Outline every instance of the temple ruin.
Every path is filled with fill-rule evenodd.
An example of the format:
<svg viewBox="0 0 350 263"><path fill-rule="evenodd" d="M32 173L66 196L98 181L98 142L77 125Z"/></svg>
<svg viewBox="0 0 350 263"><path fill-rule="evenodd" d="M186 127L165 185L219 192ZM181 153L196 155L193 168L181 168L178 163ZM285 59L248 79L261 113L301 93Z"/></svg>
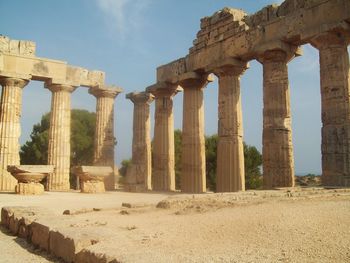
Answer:
<svg viewBox="0 0 350 263"><path fill-rule="evenodd" d="M123 89L105 84L105 73L100 71L90 71L80 67L72 66L63 61L54 60L35 56L35 42L12 40L5 36L0 36L0 83L2 87L0 122L0 191L14 191L18 181L7 171L8 165L20 165L19 150L19 139L21 132L20 118L21 116L22 90L30 80L43 81L46 88L52 92L48 152L48 164L54 167L53 173L48 175L47 191L66 191L70 189L69 177L70 167L70 154L71 94L77 87L81 86L89 88L89 92L97 98L94 165L102 165L114 168L114 147L115 143L114 134L114 99ZM114 189L114 176L110 175L105 181L105 186L108 191Z"/></svg>
<svg viewBox="0 0 350 263"><path fill-rule="evenodd" d="M218 103L217 192L245 191L245 181L243 145L243 126L240 84L240 78L249 68L249 61L256 60L263 65L263 180L265 189L294 186L294 163L291 122L290 91L288 76L288 63L296 57L302 55L302 45L310 44L319 51L322 128L322 181L325 186L350 186L350 73L348 47L350 40L350 0L286 0L280 5L269 5L251 16L241 10L225 8L201 20L200 29L187 55L157 68L157 82L142 92L126 95L134 104L132 165L127 174L127 189L133 191L148 190L175 191L173 98L179 92L183 92L182 164L181 191L193 193L206 192L205 145L204 134L204 106L203 95L204 89L212 80L212 73L219 78ZM4 36L0 36L0 82L2 86L0 121L0 191L13 191L17 182L7 170L7 165L19 165L19 145L22 90L30 80L43 81L52 94L50 122L48 165L54 165L54 172L48 176L48 191L65 191L69 189L70 153L70 96L78 86L89 87L89 92L97 98L94 166L114 166L114 99L122 90L114 86L104 85L104 73L100 71L89 71L83 68L72 66L62 61L35 57L35 42L12 40ZM155 100L155 114L153 152L151 156L150 119L149 105ZM114 182L111 176L104 181L106 190L114 189ZM153 155L153 168L151 160Z"/></svg>
<svg viewBox="0 0 350 263"><path fill-rule="evenodd" d="M291 120L290 97L290 90L288 78L288 63L294 58L302 55L301 46L308 43L319 50L321 84L322 132L322 181L325 186L350 186L350 110L349 97L350 75L348 47L350 40L350 0L286 0L280 5L269 5L253 15L247 15L244 11L230 8L225 8L208 17L201 19L200 30L186 56L157 68L157 83L146 89L155 98L155 124L153 158L153 190L174 190L174 157L173 98L181 87L183 91L182 169L181 188L182 192L201 193L206 191L203 89L210 81L210 74L215 74L219 80L218 103L219 113L217 169L217 192L245 191L244 174L243 133L240 85L240 78L249 67L248 62L257 59L263 66L263 182L266 189L294 186L294 165ZM134 115L134 118L143 119Z"/></svg>

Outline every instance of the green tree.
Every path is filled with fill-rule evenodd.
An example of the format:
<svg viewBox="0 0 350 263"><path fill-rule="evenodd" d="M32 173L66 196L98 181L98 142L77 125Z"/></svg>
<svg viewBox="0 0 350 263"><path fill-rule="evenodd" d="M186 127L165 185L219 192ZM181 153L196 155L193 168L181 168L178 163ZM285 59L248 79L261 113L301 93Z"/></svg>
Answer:
<svg viewBox="0 0 350 263"><path fill-rule="evenodd" d="M125 178L127 172L128 166L129 168L132 163L132 159L126 159L121 162L121 166L119 170L119 175Z"/></svg>
<svg viewBox="0 0 350 263"><path fill-rule="evenodd" d="M206 136L205 139L205 146L206 152L205 150L206 158L206 178L207 186L210 190L215 191L216 189L216 176L217 156L217 145L218 137L217 135L213 135L211 136Z"/></svg>
<svg viewBox="0 0 350 263"><path fill-rule="evenodd" d="M175 157L175 177L176 189L180 189L181 185L180 186L181 176L181 167L182 149L182 131L178 129L174 131Z"/></svg>
<svg viewBox="0 0 350 263"><path fill-rule="evenodd" d="M260 152L254 146L250 146L245 143L244 144L244 148L245 168L245 185L246 189L258 189L262 187L262 177L261 173L260 168L262 164L262 156Z"/></svg>
<svg viewBox="0 0 350 263"><path fill-rule="evenodd" d="M30 138L20 149L20 154L21 164L31 164L35 165L42 164L47 164L48 150L49 123L49 113L42 116L40 123L34 125Z"/></svg>
<svg viewBox="0 0 350 263"><path fill-rule="evenodd" d="M91 164L93 160L93 151L95 127L96 114L83 110L74 109L71 113L71 165L74 166L74 165ZM20 152L21 164L47 164L49 128L49 112L48 114L43 115L40 123L34 125L33 130L28 141L21 147Z"/></svg>

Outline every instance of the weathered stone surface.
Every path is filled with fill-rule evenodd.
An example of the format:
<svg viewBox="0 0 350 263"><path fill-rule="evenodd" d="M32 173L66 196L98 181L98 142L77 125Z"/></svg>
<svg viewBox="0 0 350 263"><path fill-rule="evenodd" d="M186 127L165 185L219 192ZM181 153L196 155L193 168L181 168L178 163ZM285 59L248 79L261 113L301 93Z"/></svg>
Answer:
<svg viewBox="0 0 350 263"><path fill-rule="evenodd" d="M93 163L97 166L107 166L114 167L114 148L115 144L114 129L114 101L117 95L122 92L121 88L113 86L97 86L89 89L89 93L95 96L97 100L96 109L96 125L94 147L94 159ZM105 179L105 186L106 190L115 190L114 174Z"/></svg>
<svg viewBox="0 0 350 263"><path fill-rule="evenodd" d="M293 53L287 53L281 50L265 51L260 60L263 65L263 101L264 105L263 114L263 180L265 189L269 189L279 187L294 187L294 163L292 139L290 100L290 95L287 63L294 57Z"/></svg>
<svg viewBox="0 0 350 263"><path fill-rule="evenodd" d="M65 230L51 230L50 232L49 243L50 253L56 256L62 258L66 262L70 263L71 262L75 262L75 258L78 253L83 249L93 244L95 241L90 237L85 234L72 233L71 231Z"/></svg>
<svg viewBox="0 0 350 263"><path fill-rule="evenodd" d="M44 193L44 187L43 185L39 183L35 183L31 182L32 183L18 183L15 188L15 190L16 194L25 195L40 195Z"/></svg>
<svg viewBox="0 0 350 263"><path fill-rule="evenodd" d="M84 193L104 193L105 191L105 186L104 182L96 181L85 181L80 183L81 192Z"/></svg>
<svg viewBox="0 0 350 263"><path fill-rule="evenodd" d="M2 207L1 212L1 224L5 226L7 228L9 228L10 217L12 216L14 212L12 208L10 207Z"/></svg>
<svg viewBox="0 0 350 263"><path fill-rule="evenodd" d="M197 74L188 75L187 77L179 81L179 83L184 90L183 105L183 121L182 140L181 181L181 192L200 193L206 192L206 178L205 155L204 119L204 111L203 90L211 80L207 75L202 76Z"/></svg>
<svg viewBox="0 0 350 263"><path fill-rule="evenodd" d="M71 147L70 149L71 115L71 93L76 89L73 86L61 84L53 84L55 85L46 84L46 86L52 93L49 134L48 157L48 165L54 165L55 168L53 173L48 176L48 191L67 191L70 189L69 176Z"/></svg>
<svg viewBox="0 0 350 263"><path fill-rule="evenodd" d="M50 165L8 165L7 170L11 173L15 174L18 173L37 174L48 174L53 172L54 166ZM32 181L29 175L29 177L24 179L26 180L22 182L27 182L31 181L36 182L36 176L35 178L34 176ZM44 178L38 178L39 181L43 179ZM22 181L18 179L21 183Z"/></svg>
<svg viewBox="0 0 350 263"><path fill-rule="evenodd" d="M30 240L33 244L41 249L46 250L44 251L49 251L49 245L50 229L49 227L39 222L33 222L30 226L30 234L31 232Z"/></svg>
<svg viewBox="0 0 350 263"><path fill-rule="evenodd" d="M35 56L35 47L36 49L35 43L31 41L17 40L13 40L9 38L6 36L1 35L0 38L0 52L9 53L17 55L31 56Z"/></svg>
<svg viewBox="0 0 350 263"><path fill-rule="evenodd" d="M175 163L174 156L175 152L174 145L174 131L173 108L173 98L179 90L177 85L163 83L159 83L149 87L145 90L155 96L155 122L153 147L153 160L152 189L159 191L165 190L166 191L175 191Z"/></svg>
<svg viewBox="0 0 350 263"><path fill-rule="evenodd" d="M137 191L138 189L145 190L152 190L152 177L151 149L150 126L150 104L154 98L152 94L145 92L139 93L130 93L126 95L126 98L131 100L134 104L133 125L132 159L131 167L128 168L126 178L128 186L126 187L131 191Z"/></svg>
<svg viewBox="0 0 350 263"><path fill-rule="evenodd" d="M76 86L84 86L89 87L104 84L105 77L105 73L100 71L90 71L84 68L67 65L67 63L63 61L41 58L35 56L35 43L30 41L16 40L12 40L5 36L0 36L0 52L1 56L0 65L0 76L18 78L29 78L30 75L32 79L43 81L48 81L52 84L58 84L64 82L69 85Z"/></svg>
<svg viewBox="0 0 350 263"><path fill-rule="evenodd" d="M230 60L228 61L223 61L222 65L217 65L212 69L219 78L218 115L219 113L218 131L217 160L217 192L232 192L245 190L244 152L243 149L243 127L240 82L240 77L248 67L247 63L237 60Z"/></svg>
<svg viewBox="0 0 350 263"><path fill-rule="evenodd" d="M116 263L120 262L118 260L103 253L97 253L91 250L88 248L82 250L76 255L75 260L76 263Z"/></svg>
<svg viewBox="0 0 350 263"><path fill-rule="evenodd" d="M19 139L21 132L20 120L22 107L22 90L28 82L27 80L15 78L0 78L0 83L2 86L2 92L0 106L0 178L0 191L13 191L17 182L15 178L7 171L7 165L19 165L20 162L19 157Z"/></svg>
<svg viewBox="0 0 350 263"><path fill-rule="evenodd" d="M312 40L312 45L319 50L321 93L322 129L322 184L330 186L350 186L350 108L349 104L350 98L350 75L349 56L347 48L350 41L350 29L349 32L331 32L320 35Z"/></svg>
<svg viewBox="0 0 350 263"><path fill-rule="evenodd" d="M114 172L112 168L107 166L76 166L71 169L72 173L79 177L80 187L81 192L84 193L101 193L105 192L105 183L106 178L108 178L112 176L114 176Z"/></svg>
<svg viewBox="0 0 350 263"><path fill-rule="evenodd" d="M199 71L204 69L209 65L230 58L242 58L248 61L255 58L262 46L268 47L272 42L281 41L296 46L310 42L310 39L322 33L341 27L346 26L350 19L350 5L348 0L287 0L279 6L274 5L268 6L259 11L256 14L245 16L243 11L227 8L215 13L213 16L202 19L201 24L201 28L188 55L184 57L157 68L157 81L162 82L171 81L176 77L186 72Z"/></svg>

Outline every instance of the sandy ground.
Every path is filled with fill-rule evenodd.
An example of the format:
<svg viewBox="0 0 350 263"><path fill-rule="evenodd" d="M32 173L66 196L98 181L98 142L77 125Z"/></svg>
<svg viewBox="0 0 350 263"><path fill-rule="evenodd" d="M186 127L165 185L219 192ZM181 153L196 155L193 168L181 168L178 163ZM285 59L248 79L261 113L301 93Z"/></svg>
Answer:
<svg viewBox="0 0 350 263"><path fill-rule="evenodd" d="M41 216L40 220L67 233L85 234L98 243L86 249L93 253L104 253L123 262L350 262L350 192L319 192L313 195L304 194L300 196L286 191L265 193L261 192L254 192L238 194L178 195L172 196L162 203L161 208L156 208L155 204L160 200L166 198L167 194L147 194L111 193L104 195L85 195L73 193L50 193L41 197L32 197L31 201L23 197L25 204L19 197L12 195L0 195L0 206L8 205L32 205L50 208L51 212ZM20 258L26 258L28 251L10 237L0 233L0 249L6 251L13 252ZM130 202L141 206L136 208L120 208L121 202ZM82 211L81 207L99 207L98 211ZM64 209L71 209L72 215L60 215ZM42 257L29 262L50 262ZM24 261L1 261L5 257L1 255L0 262L26 262Z"/></svg>

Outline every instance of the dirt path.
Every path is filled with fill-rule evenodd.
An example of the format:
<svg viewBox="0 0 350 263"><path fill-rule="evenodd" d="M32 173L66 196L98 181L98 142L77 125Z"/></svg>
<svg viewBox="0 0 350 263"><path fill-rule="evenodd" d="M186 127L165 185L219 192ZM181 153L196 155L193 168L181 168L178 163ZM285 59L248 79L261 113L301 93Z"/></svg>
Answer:
<svg viewBox="0 0 350 263"><path fill-rule="evenodd" d="M55 262L59 263L60 261L47 254L47 253L36 249L30 245L23 239L10 235L7 229L5 229L0 225L0 263L22 263L26 262L35 263L40 263Z"/></svg>
<svg viewBox="0 0 350 263"><path fill-rule="evenodd" d="M27 206L34 204L45 211L37 217L41 223L69 236L84 236L95 242L85 248L87 258L94 255L105 255L120 262L322 262L350 262L350 190L331 190L317 189L312 192L301 190L262 191L226 194L172 195L162 202L161 208L156 208L156 203L168 196L164 194L147 194L115 193L103 195L84 195L73 193L50 193L44 196L28 198L21 201L17 196L9 195L0 200L0 206L20 204ZM33 250L20 240L0 233L0 262L53 262L28 252ZM69 215L61 215L65 208L70 209L73 213ZM130 202L130 208L121 206L121 202ZM102 208L79 211L82 207L87 208ZM87 262L86 258L80 262Z"/></svg>

